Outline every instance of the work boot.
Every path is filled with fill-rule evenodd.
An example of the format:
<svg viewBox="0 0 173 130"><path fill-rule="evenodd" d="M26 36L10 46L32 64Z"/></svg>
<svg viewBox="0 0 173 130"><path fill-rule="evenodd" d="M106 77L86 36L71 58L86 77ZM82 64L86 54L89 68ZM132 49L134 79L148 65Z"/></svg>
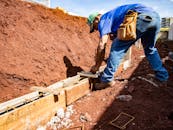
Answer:
<svg viewBox="0 0 173 130"><path fill-rule="evenodd" d="M156 75L150 74L146 75L151 78L149 79L152 81L157 85L159 86L157 87L173 87L173 81L169 80L169 79L166 81L161 81L154 76Z"/></svg>
<svg viewBox="0 0 173 130"><path fill-rule="evenodd" d="M166 81L162 81L156 80L156 85L157 83L159 87L173 87L173 81L170 80Z"/></svg>
<svg viewBox="0 0 173 130"><path fill-rule="evenodd" d="M96 89L94 90L99 90L104 89L108 87L111 87L115 85L115 81L114 80L106 83L104 82L96 83L94 87Z"/></svg>
<svg viewBox="0 0 173 130"><path fill-rule="evenodd" d="M161 81L155 78L153 81L154 81L154 84L155 82L158 86L159 87L167 87L167 85L168 81Z"/></svg>

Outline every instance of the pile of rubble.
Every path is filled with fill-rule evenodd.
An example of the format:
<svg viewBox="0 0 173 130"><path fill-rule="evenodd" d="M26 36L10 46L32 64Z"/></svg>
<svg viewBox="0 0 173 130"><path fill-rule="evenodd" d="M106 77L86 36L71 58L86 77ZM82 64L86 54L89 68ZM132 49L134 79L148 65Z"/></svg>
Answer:
<svg viewBox="0 0 173 130"><path fill-rule="evenodd" d="M39 130L46 130L48 128L55 130L59 129L68 128L72 126L73 124L72 120L70 119L71 115L75 112L73 109L73 105L71 105L67 107L65 111L63 108L58 109L54 117L52 117L50 121L44 126L40 126L36 129Z"/></svg>

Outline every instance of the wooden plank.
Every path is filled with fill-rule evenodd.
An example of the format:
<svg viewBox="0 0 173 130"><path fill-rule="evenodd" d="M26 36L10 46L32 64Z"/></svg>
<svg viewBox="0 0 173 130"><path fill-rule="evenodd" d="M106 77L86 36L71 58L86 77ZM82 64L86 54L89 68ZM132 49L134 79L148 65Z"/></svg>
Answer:
<svg viewBox="0 0 173 130"><path fill-rule="evenodd" d="M38 127L38 123L46 123L49 121L50 117L54 115L56 110L61 107L65 107L66 105L66 96L63 88L72 85L72 86L79 83L81 81L78 81L82 78L78 75L77 76L71 77L51 85L46 88L40 87L37 91L20 97L0 104L0 112L5 113L0 115L0 130L3 129L3 130L12 129L27 129L36 128L37 125ZM40 98L40 93L41 91L43 95L44 94L42 98ZM7 111L7 110L13 108L15 109L8 112ZM58 95L56 94L58 91Z"/></svg>
<svg viewBox="0 0 173 130"><path fill-rule="evenodd" d="M15 108L24 104L28 102L28 101L30 102L35 100L39 98L39 96L40 96L38 92L33 92L28 94L27 94L17 98L10 100L0 104L0 113L2 113L8 110L8 109ZM62 82L58 82L56 83L51 85L47 88L55 89L62 88L64 83Z"/></svg>
<svg viewBox="0 0 173 130"><path fill-rule="evenodd" d="M47 87L53 89L57 89L63 87L63 83L64 85L63 81L58 81L60 82L57 82Z"/></svg>
<svg viewBox="0 0 173 130"><path fill-rule="evenodd" d="M25 104L28 100L32 101L38 98L39 96L38 92L32 92L34 93L27 94L18 98L13 99L0 104L0 113L2 113L6 111L7 111L12 108L16 108L18 106Z"/></svg>
<svg viewBox="0 0 173 130"><path fill-rule="evenodd" d="M70 104L78 99L83 96L90 92L90 87L89 82L87 78L82 80L79 79L81 79L79 75L72 77L53 84L46 88L40 87L37 91L20 97L0 104L0 108L1 112L6 112L2 114L0 116L0 130L5 130L12 129L10 130L21 129L34 129L40 124L44 124L48 122L50 118L54 115L57 109L61 107L66 107L66 105ZM13 108L15 109L8 112L7 113L8 108ZM39 91L40 92L41 91L44 97L40 97ZM58 95L57 95L51 90L58 92Z"/></svg>
<svg viewBox="0 0 173 130"><path fill-rule="evenodd" d="M56 89L52 89L48 87L40 87L35 86L31 87L31 90L36 91L38 91L39 93L43 93L43 94L47 93L48 94L59 95L59 93L64 89L62 88Z"/></svg>
<svg viewBox="0 0 173 130"><path fill-rule="evenodd" d="M67 105L68 105L80 98L87 94L91 91L90 88L89 80L87 78L82 80L79 82L79 83L73 86L72 86L65 88L66 97L66 101Z"/></svg>
<svg viewBox="0 0 173 130"><path fill-rule="evenodd" d="M38 92L33 92L17 98L10 100L0 104L0 114L5 112L9 110L9 109L13 109L17 108L17 107L27 103L27 102L31 102L39 98L40 96L39 92L37 91ZM61 88L63 87L63 82L62 82L58 84L57 83L55 84L57 88L56 89L58 89L58 87ZM55 89L55 86L51 87L48 88L53 88Z"/></svg>
<svg viewBox="0 0 173 130"><path fill-rule="evenodd" d="M79 82L81 78L79 75L75 75L77 76L70 77L65 80L63 80L63 87L66 87L79 83Z"/></svg>
<svg viewBox="0 0 173 130"><path fill-rule="evenodd" d="M35 100L39 98L40 96L39 91L35 92L33 92L17 98L10 100L0 104L0 114L5 112L9 110L10 109L15 109L17 107L27 103L28 102L34 101ZM77 76L71 77L55 83L47 87L47 89L54 90L56 90L63 87L66 87L73 84L77 83L79 81L80 77L78 74Z"/></svg>
<svg viewBox="0 0 173 130"><path fill-rule="evenodd" d="M30 129L35 129L37 128L39 124L43 124L47 123L50 119L55 113L58 109L63 107L64 109L66 106L66 101L65 94L64 90L62 91L61 91L59 95L55 96L52 94L50 94L44 97L30 103L20 107L10 112L4 114L0 116L0 130L9 130Z"/></svg>

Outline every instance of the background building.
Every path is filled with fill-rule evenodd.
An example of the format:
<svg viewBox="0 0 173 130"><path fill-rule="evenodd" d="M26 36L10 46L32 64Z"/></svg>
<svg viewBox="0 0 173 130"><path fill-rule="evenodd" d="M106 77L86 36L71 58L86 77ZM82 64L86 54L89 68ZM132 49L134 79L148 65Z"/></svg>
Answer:
<svg viewBox="0 0 173 130"><path fill-rule="evenodd" d="M50 0L24 0L27 1L41 4L45 6L50 7Z"/></svg>
<svg viewBox="0 0 173 130"><path fill-rule="evenodd" d="M169 28L173 22L173 17L169 17L171 18L162 18L161 25L162 28Z"/></svg>

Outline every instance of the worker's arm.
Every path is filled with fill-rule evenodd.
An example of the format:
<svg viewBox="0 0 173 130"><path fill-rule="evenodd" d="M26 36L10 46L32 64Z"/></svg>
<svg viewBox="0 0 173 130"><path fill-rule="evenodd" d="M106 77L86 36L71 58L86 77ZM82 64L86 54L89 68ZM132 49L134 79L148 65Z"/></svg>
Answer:
<svg viewBox="0 0 173 130"><path fill-rule="evenodd" d="M103 59L104 61L105 54L106 44L108 40L108 35L106 35L102 36L102 38L100 40L98 45L96 54L95 59L95 65L91 68L91 72L96 73L96 71L98 71L100 66L101 66Z"/></svg>

